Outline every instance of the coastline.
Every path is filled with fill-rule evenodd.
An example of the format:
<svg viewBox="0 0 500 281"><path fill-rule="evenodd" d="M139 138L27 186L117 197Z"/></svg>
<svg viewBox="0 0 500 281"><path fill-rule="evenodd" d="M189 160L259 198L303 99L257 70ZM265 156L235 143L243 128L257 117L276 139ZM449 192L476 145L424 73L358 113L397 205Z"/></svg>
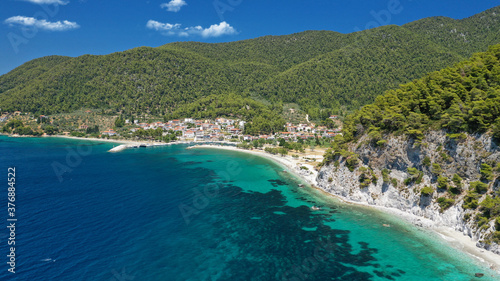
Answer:
<svg viewBox="0 0 500 281"><path fill-rule="evenodd" d="M391 214L396 216L411 224L421 227L423 231L428 230L435 234L452 247L463 252L487 266L500 274L500 256L476 246L476 242L469 237L451 228L437 225L432 220L406 213L397 209L380 206L371 205L364 203L349 200L345 198L327 192L319 187L316 178L318 173L311 165L305 164L300 164L300 166L309 166L309 171L304 171L299 168L299 160L294 159L290 156L283 157L278 155L273 155L260 150L248 150L222 144L235 144L230 142L222 142L218 145L213 142L209 144L201 142L179 141L168 143L153 142L142 141L142 142L127 140L114 140L94 138L86 138L67 136L46 136L49 137L54 137L78 140L84 140L115 143L121 144L115 148L122 147L118 151L140 144L149 144L149 146L159 146L179 144L196 144L187 148L188 149L204 148L228 150L251 154L266 158L286 168L297 177L308 183L313 188L321 192L327 197L337 199L345 203L368 208L373 208L387 214Z"/></svg>
<svg viewBox="0 0 500 281"><path fill-rule="evenodd" d="M409 223L422 228L422 230L427 230L432 232L445 241L450 246L463 252L482 263L487 265L491 269L500 274L500 256L492 252L483 249L476 246L476 242L471 238L451 228L440 226L428 219L407 213L397 209L380 206L371 205L359 202L352 201L342 197L329 193L318 187L316 179L318 172L311 168L312 174L308 175L304 174L297 166L298 161L294 161L290 156L286 157L282 157L278 155L274 155L261 151L247 150L234 147L211 145L203 144L205 145L197 145L189 147L189 149L203 148L214 149L232 150L264 157L286 167L298 177L308 183L313 188L319 191L329 197L337 199L345 203L378 210L385 213L394 215Z"/></svg>
<svg viewBox="0 0 500 281"><path fill-rule="evenodd" d="M235 143L231 142L221 141L199 142L189 141L182 141L178 140L173 142L164 143L166 142L148 141L144 140L140 141L132 140L115 140L111 139L91 138L84 138L80 137L68 136L55 135L53 136L42 136L45 137L51 137L71 139L78 140L85 140L94 141L107 142L119 144L118 146L112 148L107 152L118 152L128 148L132 148L137 147L141 145L145 145L146 147L157 146L165 146L179 144L204 144L208 143L217 144L230 144L234 145Z"/></svg>
<svg viewBox="0 0 500 281"><path fill-rule="evenodd" d="M239 148L232 146L213 145L207 144L201 144L188 147L188 149L204 148L211 149L217 149L235 151L251 154L269 159L276 162L282 166L287 168L294 174L306 182L310 185L315 187L318 185L316 179L318 173L312 165L300 163L301 161L294 159L290 156L283 157L281 156L275 155L259 150L248 150ZM301 170L298 166L306 166L309 170Z"/></svg>

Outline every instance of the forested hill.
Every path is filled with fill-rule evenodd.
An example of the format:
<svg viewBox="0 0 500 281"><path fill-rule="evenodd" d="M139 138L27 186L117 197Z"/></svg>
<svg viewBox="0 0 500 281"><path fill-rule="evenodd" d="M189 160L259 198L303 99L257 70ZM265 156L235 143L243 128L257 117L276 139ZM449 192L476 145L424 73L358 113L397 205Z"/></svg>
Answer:
<svg viewBox="0 0 500 281"><path fill-rule="evenodd" d="M395 90L391 90L376 98L376 102L365 106L346 118L344 129L344 139L347 141L355 139L367 133L375 143L382 140L382 135L389 133L413 135L417 139L423 138L423 133L430 130L445 130L459 139L464 132L473 133L484 133L490 131L494 137L500 140L500 44L489 47L488 51L473 55L471 59L459 63L454 66L429 74L422 78L406 84Z"/></svg>
<svg viewBox="0 0 500 281"><path fill-rule="evenodd" d="M433 72L377 97L375 102L365 106L346 117L342 135L336 136L331 148L325 154L324 166L318 176L319 184L324 190L357 202L393 208L434 221L436 225L451 227L472 237L479 245L500 255L500 135L500 43L489 47L488 51L474 54L471 58L439 71Z"/></svg>
<svg viewBox="0 0 500 281"><path fill-rule="evenodd" d="M33 60L0 77L0 111L19 110L47 114L72 111L84 107L123 110L129 113L148 112L157 115L169 113L209 95L234 94L271 104L273 108L280 108L282 103L297 103L313 118L322 118L331 113L342 113L372 102L377 95L431 72L450 66L468 57L475 52L487 50L488 46L500 42L500 6L461 21L439 17L425 19L402 26L386 26L347 35L329 31L309 31L283 36L269 36L236 42L213 44L191 42L173 43L155 48L143 47L103 56L86 55L74 58L54 56Z"/></svg>

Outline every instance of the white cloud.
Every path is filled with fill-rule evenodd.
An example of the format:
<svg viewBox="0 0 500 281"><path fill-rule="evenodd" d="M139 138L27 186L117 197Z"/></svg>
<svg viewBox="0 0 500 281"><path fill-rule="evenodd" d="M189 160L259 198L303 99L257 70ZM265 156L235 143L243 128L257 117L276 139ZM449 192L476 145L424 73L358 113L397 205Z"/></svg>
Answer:
<svg viewBox="0 0 500 281"><path fill-rule="evenodd" d="M225 35L234 35L239 34L231 25L224 21L218 24L211 25L210 27L206 28L199 26L190 27L182 28L181 24L177 24L163 23L153 20L149 20L146 27L160 32L165 35L173 36L188 37L192 35L199 36L206 38L215 37L219 37Z"/></svg>
<svg viewBox="0 0 500 281"><path fill-rule="evenodd" d="M69 1L59 0L20 0L23 1L30 2L36 4L52 4L65 5L69 3Z"/></svg>
<svg viewBox="0 0 500 281"><path fill-rule="evenodd" d="M64 21L50 22L43 19L41 20L31 17L17 16L8 18L3 22L12 26L16 25L20 26L35 27L42 30L55 31L62 31L79 28L80 27L76 22L72 22L65 20Z"/></svg>
<svg viewBox="0 0 500 281"><path fill-rule="evenodd" d="M151 20L149 20L146 26L147 28L156 30L157 31L167 31L180 28L181 25L180 24L176 24L162 23L157 21Z"/></svg>
<svg viewBox="0 0 500 281"><path fill-rule="evenodd" d="M225 21L224 21L217 25L217 24L212 25L208 28L203 30L202 31L201 35L204 37L218 37L224 35L232 35L237 34L237 31Z"/></svg>
<svg viewBox="0 0 500 281"><path fill-rule="evenodd" d="M162 8L167 8L167 11L172 12L176 12L180 11L181 7L188 4L183 0L172 0L168 3L164 3L159 6Z"/></svg>

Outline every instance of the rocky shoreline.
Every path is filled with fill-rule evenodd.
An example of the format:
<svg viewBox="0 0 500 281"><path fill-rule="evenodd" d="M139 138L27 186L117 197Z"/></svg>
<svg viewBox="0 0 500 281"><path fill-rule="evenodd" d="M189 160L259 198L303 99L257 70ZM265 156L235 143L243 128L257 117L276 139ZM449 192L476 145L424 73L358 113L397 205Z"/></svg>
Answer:
<svg viewBox="0 0 500 281"><path fill-rule="evenodd" d="M337 169L336 172L333 164L324 167L318 172L314 171L314 174L305 173L304 170L298 169L295 163L284 157L273 155L260 151L252 151L231 147L208 145L198 145L189 148L209 148L230 150L253 154L270 159L289 168L293 173L307 182L313 187L325 193L325 196L332 196L339 199L343 202L369 208L374 208L401 218L407 222L438 234L444 240L448 242L451 246L468 254L481 262L486 264L492 269L500 273L500 255L496 254L492 251L487 251L469 236L465 233L443 223L444 220L439 220L437 215L430 218L423 214L413 213L409 210L401 207L396 198L400 193L398 189L386 190L387 194L391 194L386 202L372 201L370 196L368 190L356 192L354 191L359 189L359 175L350 171L344 166L341 170ZM446 216L450 217L449 222L458 221L457 210L449 209ZM329 177L333 177L336 179L329 182ZM464 228L468 231L473 231L469 228Z"/></svg>
<svg viewBox="0 0 500 281"><path fill-rule="evenodd" d="M446 148L450 155L449 163L443 166L443 173L453 174L459 172L467 176L464 180L464 190L468 189L470 182L476 180L478 163L481 155L488 155L489 159L495 159L500 158L500 149L486 136L468 136L465 140L458 142L450 142L443 132L433 132L428 134L422 142L426 144L416 147L413 140L401 137L390 137L385 147L376 149L368 144L366 140L362 139L351 147L352 151L358 154L361 160L359 166L351 170L346 164L346 159L341 157L337 160L323 167L318 174L318 188L347 202L380 208L387 212L397 215L415 225L436 231L451 241L459 243L458 247L478 259L486 262L496 270L500 271L500 246L495 243L485 243L484 239L495 229L492 222L486 228L479 229L476 222L472 219L466 219L477 214L478 210L465 210L463 206L464 194L453 199L457 202L443 211L436 199L440 196L447 196L445 191L439 190L432 174L427 171L420 163L425 156L433 160L440 144L445 144ZM406 186L404 182L410 177L407 171L407 167L415 167L423 171L420 183ZM376 180L365 186L361 185L363 175L367 170ZM432 195L428 196L422 195L421 191L424 186L434 187ZM391 181L384 183L382 172L383 168L389 170ZM460 171L464 166L459 163L465 163L465 169ZM479 150L478 145L482 144Z"/></svg>

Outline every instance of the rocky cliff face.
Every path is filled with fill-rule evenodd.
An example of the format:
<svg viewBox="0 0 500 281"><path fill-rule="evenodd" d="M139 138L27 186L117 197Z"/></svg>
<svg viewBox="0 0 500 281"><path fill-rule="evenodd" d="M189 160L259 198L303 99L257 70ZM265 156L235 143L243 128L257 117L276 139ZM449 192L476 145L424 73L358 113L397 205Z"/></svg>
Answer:
<svg viewBox="0 0 500 281"><path fill-rule="evenodd" d="M500 163L500 149L487 135L462 135L461 139L451 139L443 132L432 132L425 135L421 141L405 136L389 137L385 145L377 147L366 138L362 138L356 143L350 145L349 150L359 155L359 164L354 168L346 163L346 157L339 156L336 160L322 167L317 178L319 187L328 192L351 201L398 209L404 212L431 220L437 225L450 227L471 237L479 243L477 245L500 255L500 246L490 239L495 230L495 223L492 219L481 227L478 226L477 215L481 213L481 207L474 209L464 209L463 204L471 183L480 179L480 168L482 163ZM479 195L478 203L499 189L500 177L488 182L488 191ZM439 185L438 177L449 179L446 189ZM459 184L454 183L451 179L456 174L463 178ZM439 196L454 202L447 204L438 203ZM452 189L460 184L461 190Z"/></svg>

